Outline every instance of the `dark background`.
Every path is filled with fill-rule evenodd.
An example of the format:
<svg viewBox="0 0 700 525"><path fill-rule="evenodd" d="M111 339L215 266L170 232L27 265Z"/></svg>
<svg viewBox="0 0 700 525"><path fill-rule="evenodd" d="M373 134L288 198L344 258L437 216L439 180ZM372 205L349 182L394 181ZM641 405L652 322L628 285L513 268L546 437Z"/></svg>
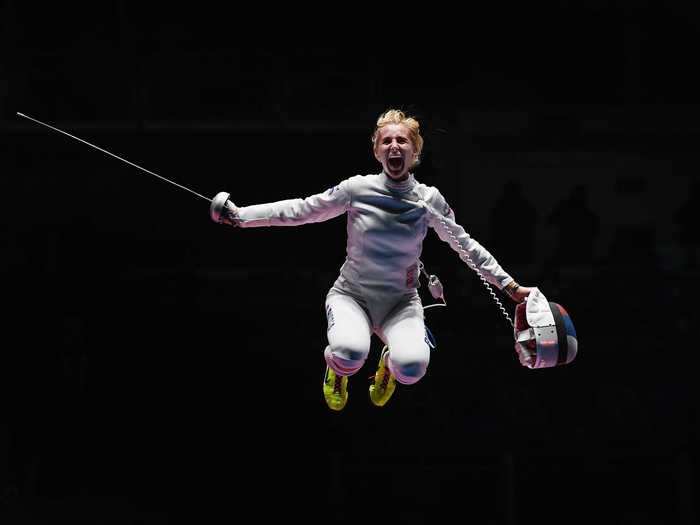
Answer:
<svg viewBox="0 0 700 525"><path fill-rule="evenodd" d="M66 6L13 1L0 3L0 122L4 316L0 376L0 522L5 523L168 524L278 519L333 523L439 523L448 519L483 524L566 523L691 524L698 518L698 472L694 299L698 272L697 144L700 133L697 18L690 9L592 2L534 10L451 8L433 14L427 6L262 6L225 9L214 4L154 5L121 2ZM579 333L579 356L571 366L533 371L518 366L509 326L472 272L430 231L422 260L445 283L448 308L427 310L426 319L438 342L427 376L414 387L399 387L389 406L372 407L366 391L381 345L375 338L368 363L350 382L350 402L341 414L327 410L321 392L326 323L323 300L345 256L345 218L299 228L235 230L211 223L203 200L76 141L15 115L18 111L52 124L209 197L225 189L240 206L318 193L352 175L378 172L368 141L379 113L395 106L420 119L426 146L417 179L440 188L456 212L457 219L522 284L535 286L568 309Z"/></svg>

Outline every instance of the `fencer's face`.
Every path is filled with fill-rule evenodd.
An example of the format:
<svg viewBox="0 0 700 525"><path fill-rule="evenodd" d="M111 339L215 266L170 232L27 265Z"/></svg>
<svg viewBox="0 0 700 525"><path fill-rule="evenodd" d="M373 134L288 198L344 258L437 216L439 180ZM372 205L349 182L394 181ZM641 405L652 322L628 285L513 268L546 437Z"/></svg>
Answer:
<svg viewBox="0 0 700 525"><path fill-rule="evenodd" d="M403 124L388 124L379 130L374 149L375 158L382 164L384 172L390 177L395 180L402 180L407 177L410 169L413 165L416 159L416 152L414 144L411 140L408 128Z"/></svg>

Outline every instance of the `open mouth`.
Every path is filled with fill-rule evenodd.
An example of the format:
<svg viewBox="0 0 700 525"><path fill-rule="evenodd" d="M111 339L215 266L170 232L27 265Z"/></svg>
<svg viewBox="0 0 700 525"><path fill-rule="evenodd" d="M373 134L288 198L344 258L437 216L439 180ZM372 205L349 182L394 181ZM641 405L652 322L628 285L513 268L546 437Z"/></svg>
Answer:
<svg viewBox="0 0 700 525"><path fill-rule="evenodd" d="M389 167L391 171L398 171L402 169L404 164L403 158L399 156L395 156L397 157L389 157L387 161L388 167Z"/></svg>

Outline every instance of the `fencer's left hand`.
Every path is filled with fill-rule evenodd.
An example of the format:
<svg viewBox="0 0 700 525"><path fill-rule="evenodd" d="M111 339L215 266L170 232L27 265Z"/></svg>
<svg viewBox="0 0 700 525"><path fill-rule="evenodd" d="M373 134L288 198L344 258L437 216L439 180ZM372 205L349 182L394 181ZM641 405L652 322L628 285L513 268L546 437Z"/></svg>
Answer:
<svg viewBox="0 0 700 525"><path fill-rule="evenodd" d="M513 301L520 303L524 301L531 292L533 288L529 287L519 286L510 296Z"/></svg>

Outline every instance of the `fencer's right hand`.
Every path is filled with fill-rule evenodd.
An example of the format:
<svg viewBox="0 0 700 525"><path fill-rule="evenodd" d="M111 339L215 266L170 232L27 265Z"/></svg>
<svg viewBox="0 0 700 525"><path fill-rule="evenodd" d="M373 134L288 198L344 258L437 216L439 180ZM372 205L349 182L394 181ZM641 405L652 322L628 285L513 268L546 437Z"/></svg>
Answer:
<svg viewBox="0 0 700 525"><path fill-rule="evenodd" d="M230 193L224 192L220 192L212 199L210 207L210 216L214 222L221 224L226 224L232 226L238 226L240 222L238 215L238 210L234 203L229 200Z"/></svg>
<svg viewBox="0 0 700 525"><path fill-rule="evenodd" d="M235 227L239 225L238 212L237 207L230 201L226 201L223 212L220 219L220 223L226 224Z"/></svg>

